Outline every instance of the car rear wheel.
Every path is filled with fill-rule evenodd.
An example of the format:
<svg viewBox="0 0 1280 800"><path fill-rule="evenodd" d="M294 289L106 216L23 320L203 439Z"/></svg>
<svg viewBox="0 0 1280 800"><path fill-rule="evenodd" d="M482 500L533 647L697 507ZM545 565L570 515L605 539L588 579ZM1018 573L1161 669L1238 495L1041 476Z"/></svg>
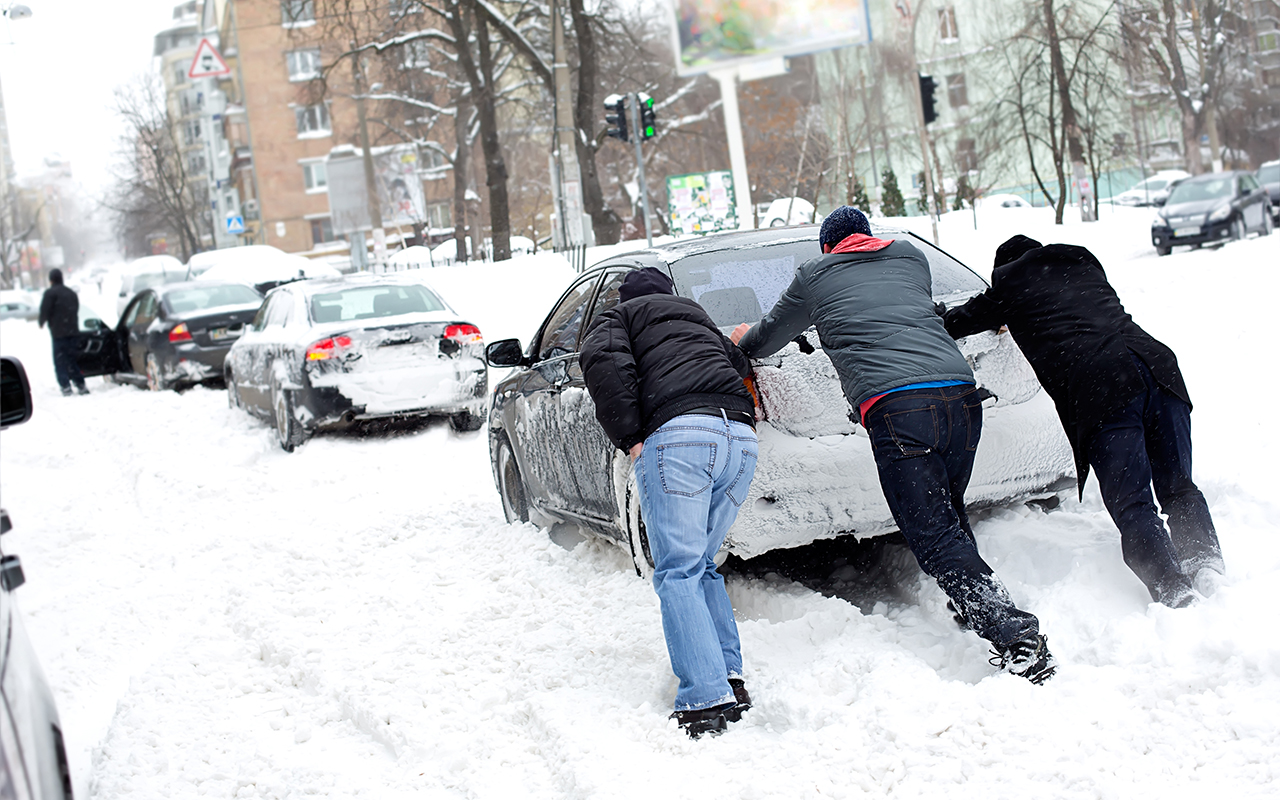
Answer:
<svg viewBox="0 0 1280 800"><path fill-rule="evenodd" d="M526 522L530 520L526 494L520 474L511 446L504 435L498 434L500 438L494 457L497 481L505 517L508 523Z"/></svg>
<svg viewBox="0 0 1280 800"><path fill-rule="evenodd" d="M294 412L294 402L292 394L287 390L277 385L273 389L273 408L276 434L279 443L284 451L291 452L305 440L305 435L301 426L296 419Z"/></svg>
<svg viewBox="0 0 1280 800"><path fill-rule="evenodd" d="M486 418L482 415L475 414L469 411L465 411L451 415L449 419L450 427L456 432L472 432L478 430L484 425Z"/></svg>
<svg viewBox="0 0 1280 800"><path fill-rule="evenodd" d="M169 384L164 378L159 366L158 361L154 354L147 353L145 364L147 388L151 391L162 391L169 388Z"/></svg>
<svg viewBox="0 0 1280 800"><path fill-rule="evenodd" d="M637 575L642 578L652 579L655 568L639 502L638 490L633 472L628 482L626 497L626 523L633 565Z"/></svg>

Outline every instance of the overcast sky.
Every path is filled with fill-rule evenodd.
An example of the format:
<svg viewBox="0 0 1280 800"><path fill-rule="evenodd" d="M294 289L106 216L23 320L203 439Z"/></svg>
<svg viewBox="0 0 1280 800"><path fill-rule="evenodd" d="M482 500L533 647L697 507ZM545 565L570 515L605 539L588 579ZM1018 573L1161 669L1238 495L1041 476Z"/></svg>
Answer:
<svg viewBox="0 0 1280 800"><path fill-rule="evenodd" d="M110 110L113 88L150 69L154 34L172 24L172 10L179 0L20 0L33 10L33 17L18 21L0 20L0 71L12 153L19 176L39 171L46 155L57 154L71 161L74 176L93 196L101 192L107 179L106 167L117 147L118 126ZM0 7L9 5L9 0L0 0Z"/></svg>

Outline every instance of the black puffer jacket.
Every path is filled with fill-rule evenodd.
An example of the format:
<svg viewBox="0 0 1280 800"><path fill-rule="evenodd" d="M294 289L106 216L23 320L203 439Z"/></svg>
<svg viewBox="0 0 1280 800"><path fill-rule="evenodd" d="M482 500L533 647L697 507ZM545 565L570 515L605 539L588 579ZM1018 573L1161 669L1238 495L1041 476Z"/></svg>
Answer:
<svg viewBox="0 0 1280 800"><path fill-rule="evenodd" d="M1092 435L1107 418L1119 412L1145 390L1145 383L1130 353L1136 354L1150 369L1157 382L1167 391L1190 404L1190 399L1174 353L1140 327L1125 310L1095 256L1084 247L1054 244L1030 249L1014 261L994 268L991 288L943 315L947 331L956 338L1005 325L1033 368L1041 384L1054 401L1065 432L1073 449L1081 493L1088 474L1086 447Z"/></svg>
<svg viewBox="0 0 1280 800"><path fill-rule="evenodd" d="M692 300L668 294L649 294L631 299L601 314L587 334L579 354L585 381L596 407L597 418L612 442L623 451L644 440L668 420L697 407L716 407L753 413L755 407L743 381L751 371L746 356L720 332L702 307Z"/></svg>
<svg viewBox="0 0 1280 800"><path fill-rule="evenodd" d="M55 284L43 293L38 324L42 327L48 324L52 338L63 338L78 335L79 331L78 313L79 303L77 294L71 289L62 284Z"/></svg>

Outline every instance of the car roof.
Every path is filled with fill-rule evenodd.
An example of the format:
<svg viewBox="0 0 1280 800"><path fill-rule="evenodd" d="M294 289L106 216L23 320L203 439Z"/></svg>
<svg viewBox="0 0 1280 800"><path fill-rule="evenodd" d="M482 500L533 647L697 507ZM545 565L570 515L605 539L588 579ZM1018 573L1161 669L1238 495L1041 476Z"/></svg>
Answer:
<svg viewBox="0 0 1280 800"><path fill-rule="evenodd" d="M437 294L433 288L426 285L416 274L419 270L387 274L357 273L333 277L312 278L281 284L281 288L290 288L297 289L307 295L349 287L366 286L377 286L414 285L421 286Z"/></svg>

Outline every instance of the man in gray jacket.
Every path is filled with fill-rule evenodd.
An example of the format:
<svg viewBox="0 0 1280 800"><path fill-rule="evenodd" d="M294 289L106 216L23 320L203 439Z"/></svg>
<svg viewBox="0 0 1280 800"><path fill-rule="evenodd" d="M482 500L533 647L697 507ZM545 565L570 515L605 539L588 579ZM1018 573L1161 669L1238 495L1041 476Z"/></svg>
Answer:
<svg viewBox="0 0 1280 800"><path fill-rule="evenodd" d="M963 504L981 431L982 409L972 371L935 312L927 258L910 242L873 238L865 214L847 205L832 212L822 224L819 240L824 254L801 265L789 287L757 326L739 325L731 337L749 357L770 356L813 324L840 378L844 394L868 432L883 491L894 518L924 571L936 579L956 609L957 619L994 645L997 666L1040 684L1057 670L1035 616L1016 607L1002 583L979 555Z"/></svg>

